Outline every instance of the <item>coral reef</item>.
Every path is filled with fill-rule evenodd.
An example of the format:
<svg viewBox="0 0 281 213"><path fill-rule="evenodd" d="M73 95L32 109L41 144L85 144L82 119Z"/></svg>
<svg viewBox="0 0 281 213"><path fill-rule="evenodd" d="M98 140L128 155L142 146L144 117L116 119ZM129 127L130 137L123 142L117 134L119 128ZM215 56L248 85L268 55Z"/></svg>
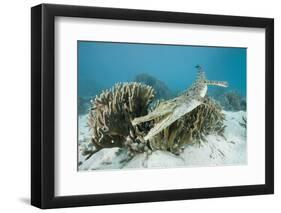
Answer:
<svg viewBox="0 0 281 213"><path fill-rule="evenodd" d="M138 74L135 78L134 81L142 83L150 86L154 88L155 92L155 98L158 99L166 99L170 98L174 96L173 92L170 90L164 82L150 75L145 73L140 73L142 74Z"/></svg>
<svg viewBox="0 0 281 213"><path fill-rule="evenodd" d="M211 96L220 103L225 110L232 111L246 111L247 104L246 101L245 97L241 96L237 91L227 91L224 89L217 89L217 90L212 92L210 95Z"/></svg>
<svg viewBox="0 0 281 213"><path fill-rule="evenodd" d="M83 97L79 97L78 100L78 113L81 114L85 114L89 112L90 106L90 98Z"/></svg>
<svg viewBox="0 0 281 213"><path fill-rule="evenodd" d="M246 116L246 112L242 111L236 112L228 111L224 111L225 118L224 122L225 128L223 133L224 137L214 134L204 135L207 141L199 146L198 143L189 143L184 146L184 151L177 155L174 154L169 151L158 150L152 151L151 155L148 157L146 153L142 153L135 155L132 159L128 159L126 148L105 148L94 154L88 159L80 154L79 157L79 163L78 170L81 171L111 170L122 169L142 169L149 168L153 169L160 168L171 168L203 166L220 166L247 165L247 152L246 129L238 124L243 121L242 117ZM88 132L87 124L87 114L79 117L82 126L85 132ZM87 142L89 140L84 140L80 146Z"/></svg>
<svg viewBox="0 0 281 213"><path fill-rule="evenodd" d="M136 152L143 152L148 149L145 142L142 138L147 132L149 129L149 122L144 123L135 128L130 121L136 117L142 116L147 114L149 105L154 97L154 91L152 87L139 83L132 82L134 83L117 83L112 89L103 91L100 95L91 100L92 107L89 116L89 121L88 121L92 136L91 141L94 145L95 149L94 152L95 152L103 148L120 147L125 147L129 150L129 154L133 155ZM89 151L83 151L88 154L89 154Z"/></svg>
<svg viewBox="0 0 281 213"><path fill-rule="evenodd" d="M179 154L182 150L185 144L192 143L196 143L200 144L205 141L205 136L214 133L223 136L223 134L225 127L223 123L225 117L221 110L221 107L214 101L210 98L206 97L201 105L196 108L185 116L178 120L158 134L151 139L150 140L150 147L154 150L164 150L169 151L175 154ZM156 118L155 122L158 122Z"/></svg>
<svg viewBox="0 0 281 213"><path fill-rule="evenodd" d="M241 102L242 100L241 101L241 96L236 92L232 91L232 92L225 93L224 96L224 102L226 102L222 105L226 106L226 109L233 111L238 111L242 110Z"/></svg>
<svg viewBox="0 0 281 213"><path fill-rule="evenodd" d="M243 128L247 129L247 120L246 116L242 116L242 122L239 122L239 123Z"/></svg>
<svg viewBox="0 0 281 213"><path fill-rule="evenodd" d="M150 154L155 150L162 150L169 151L178 155L186 143L197 143L199 144L204 141L206 135L213 133L223 136L224 126L224 116L219 105L211 99L206 96L208 85L213 85L226 87L228 82L206 80L204 72L200 68L197 79L187 92L173 99L162 101L152 104L155 92L153 88L144 84L135 82L129 83L119 83L109 90L105 90L98 96L91 100L91 107L88 121L91 132L91 142L94 146L84 146L83 154L89 157L94 153L104 148L118 147L128 149L128 154L131 158L137 153L143 153Z"/></svg>

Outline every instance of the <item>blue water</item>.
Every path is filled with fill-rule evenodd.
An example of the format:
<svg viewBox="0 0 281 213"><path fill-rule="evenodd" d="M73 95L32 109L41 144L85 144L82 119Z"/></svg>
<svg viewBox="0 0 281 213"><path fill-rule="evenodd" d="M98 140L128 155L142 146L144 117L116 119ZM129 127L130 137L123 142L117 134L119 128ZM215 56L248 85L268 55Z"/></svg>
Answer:
<svg viewBox="0 0 281 213"><path fill-rule="evenodd" d="M78 41L78 92L81 97L93 96L99 93L103 89L110 88L117 82L123 82L132 81L138 73L146 73L162 81L173 91L182 91L188 88L194 80L196 75L196 70L195 66L198 64L204 69L209 80L217 80L228 81L229 85L228 90L234 90L239 92L242 96L246 96L246 48L239 48L195 46L143 44L104 42L82 41Z"/></svg>

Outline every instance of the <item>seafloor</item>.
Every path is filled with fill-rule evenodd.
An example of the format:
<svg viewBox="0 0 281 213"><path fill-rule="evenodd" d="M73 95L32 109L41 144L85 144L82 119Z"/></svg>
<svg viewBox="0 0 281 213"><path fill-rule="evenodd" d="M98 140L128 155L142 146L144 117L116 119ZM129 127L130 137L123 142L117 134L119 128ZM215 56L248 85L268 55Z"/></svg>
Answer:
<svg viewBox="0 0 281 213"><path fill-rule="evenodd" d="M245 111L232 112L230 111L222 111L226 114L226 119L224 122L226 126L224 134L224 137L216 135L207 135L207 142L186 145L184 150L179 156L166 151L156 151L147 157L145 154L138 154L129 161L126 161L126 151L119 148L109 148L103 149L93 155L87 160L80 152L82 146L89 141L89 129L87 125L87 115L79 115L79 142L78 155L79 163L78 171L100 170L109 169L111 170L116 169L162 168L183 167L214 166L243 165L247 164L247 157L246 128L240 123L243 123L243 116L247 117Z"/></svg>

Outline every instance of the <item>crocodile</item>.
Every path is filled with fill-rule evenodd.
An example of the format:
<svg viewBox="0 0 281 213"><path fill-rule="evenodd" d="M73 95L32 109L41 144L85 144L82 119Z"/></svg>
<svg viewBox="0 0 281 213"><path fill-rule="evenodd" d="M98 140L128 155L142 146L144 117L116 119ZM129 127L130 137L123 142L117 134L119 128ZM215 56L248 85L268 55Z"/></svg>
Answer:
<svg viewBox="0 0 281 213"><path fill-rule="evenodd" d="M194 68L197 68L197 78L190 88L184 92L178 97L161 102L155 109L146 115L141 117L136 118L131 122L134 126L147 121L156 120L155 125L148 133L144 138L144 140L149 140L176 121L202 104L207 93L208 86L211 85L213 86L228 87L228 83L225 81L221 81L207 80L205 73L200 65L198 65Z"/></svg>

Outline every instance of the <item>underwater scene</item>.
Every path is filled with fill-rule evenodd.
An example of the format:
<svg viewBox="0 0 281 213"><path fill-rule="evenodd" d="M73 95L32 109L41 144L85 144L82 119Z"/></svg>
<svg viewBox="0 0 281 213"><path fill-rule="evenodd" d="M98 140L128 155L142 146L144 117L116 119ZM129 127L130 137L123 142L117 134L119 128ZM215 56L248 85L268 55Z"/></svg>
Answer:
<svg viewBox="0 0 281 213"><path fill-rule="evenodd" d="M78 57L78 156L77 166L79 171L161 168L196 167L243 165L247 165L247 118L246 79L246 61L247 49L235 47L222 47L156 44L128 43L91 41L78 41L77 49Z"/></svg>

